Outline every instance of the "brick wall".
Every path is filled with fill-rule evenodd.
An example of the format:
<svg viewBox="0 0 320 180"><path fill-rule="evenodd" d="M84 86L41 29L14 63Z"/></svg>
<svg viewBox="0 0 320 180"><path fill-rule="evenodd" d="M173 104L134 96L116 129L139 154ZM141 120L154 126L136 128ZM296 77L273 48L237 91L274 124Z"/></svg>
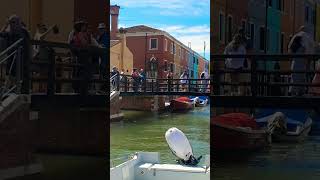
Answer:
<svg viewBox="0 0 320 180"><path fill-rule="evenodd" d="M157 101L157 109L159 110L163 110L165 107L165 98L163 97L156 97L152 96L148 97L137 97L133 96L131 97L123 97L121 103L121 109L131 110L150 111L153 109L154 109L154 107L153 103ZM155 101L155 98L157 98L159 99Z"/></svg>

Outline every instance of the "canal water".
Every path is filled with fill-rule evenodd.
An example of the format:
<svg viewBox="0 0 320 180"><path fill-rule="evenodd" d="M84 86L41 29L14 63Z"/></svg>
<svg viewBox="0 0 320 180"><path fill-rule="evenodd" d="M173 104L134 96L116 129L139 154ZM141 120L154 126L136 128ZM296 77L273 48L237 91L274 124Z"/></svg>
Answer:
<svg viewBox="0 0 320 180"><path fill-rule="evenodd" d="M320 119L314 119L313 129L309 137L305 142L288 144L284 143L273 143L272 146L258 152L242 154L235 152L231 155L224 154L223 158L214 158L213 167L213 174L214 180L269 180L273 179L290 180L319 180L320 178ZM210 155L214 157L216 155Z"/></svg>
<svg viewBox="0 0 320 180"><path fill-rule="evenodd" d="M144 112L130 111L124 111L125 119L120 122L112 122L110 128L110 159L113 159L114 166L126 160L122 158L139 151L150 152L160 152L161 163L175 163L176 158L171 152L165 140L165 133L170 127L175 127L184 132L192 145L194 154L197 156L210 154L210 107L201 107L203 108L198 108L186 113L168 113L156 114Z"/></svg>

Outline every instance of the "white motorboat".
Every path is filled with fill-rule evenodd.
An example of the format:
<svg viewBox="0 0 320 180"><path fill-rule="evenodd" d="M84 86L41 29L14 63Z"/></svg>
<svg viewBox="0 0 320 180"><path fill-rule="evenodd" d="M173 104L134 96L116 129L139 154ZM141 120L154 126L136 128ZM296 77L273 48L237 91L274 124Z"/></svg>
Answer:
<svg viewBox="0 0 320 180"><path fill-rule="evenodd" d="M204 166L192 166L176 164L160 164L160 154L157 152L138 152L132 156L129 160L117 166L110 169L110 179L113 180L181 180L210 180L210 157L206 155L205 162L206 162Z"/></svg>
<svg viewBox="0 0 320 180"><path fill-rule="evenodd" d="M160 154L157 152L139 152L135 154L127 161L117 166L110 169L110 179L113 180L181 180L210 180L210 158L208 154L204 159L204 165L199 165L201 160L202 156L196 158L193 153L192 147L184 133L178 129L173 127L168 130L165 134L165 138L171 151L178 159L176 164L162 164L160 161Z"/></svg>

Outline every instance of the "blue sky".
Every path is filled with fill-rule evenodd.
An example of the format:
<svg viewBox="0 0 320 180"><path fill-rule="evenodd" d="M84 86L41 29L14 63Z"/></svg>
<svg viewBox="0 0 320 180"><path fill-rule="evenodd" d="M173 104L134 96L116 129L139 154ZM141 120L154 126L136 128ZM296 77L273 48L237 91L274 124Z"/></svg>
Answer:
<svg viewBox="0 0 320 180"><path fill-rule="evenodd" d="M204 40L206 43L206 58L209 59L210 55L210 0L111 0L112 5L118 4L120 7L119 27L128 27L138 25L145 25L163 30L169 33L186 45L191 42L192 49L202 55L204 54Z"/></svg>

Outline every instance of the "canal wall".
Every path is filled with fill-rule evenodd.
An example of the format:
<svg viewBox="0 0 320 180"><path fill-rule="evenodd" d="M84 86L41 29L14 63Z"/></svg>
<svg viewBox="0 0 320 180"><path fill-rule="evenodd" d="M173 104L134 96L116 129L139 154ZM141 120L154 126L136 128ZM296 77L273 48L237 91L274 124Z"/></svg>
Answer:
<svg viewBox="0 0 320 180"><path fill-rule="evenodd" d="M42 152L75 154L78 155L106 155L108 144L108 129L107 123L109 123L107 114L108 110L105 108L88 108L70 107L60 108L56 107L54 108L41 109L37 112L39 117L36 121L37 145L37 149Z"/></svg>
<svg viewBox="0 0 320 180"><path fill-rule="evenodd" d="M38 173L42 171L42 167L40 163L36 160L34 156L35 148L35 142L34 125L32 119L30 115L30 96L22 95L11 95L0 103L0 179L5 179L34 174Z"/></svg>
<svg viewBox="0 0 320 180"><path fill-rule="evenodd" d="M110 111L109 115L110 113L110 120L112 121L117 120L121 120L124 116L122 112L121 114L121 108L120 110L121 105L121 101L122 97L119 97L120 92L115 92L110 95L110 108L109 106L107 107Z"/></svg>
<svg viewBox="0 0 320 180"><path fill-rule="evenodd" d="M122 97L121 104L121 109L126 110L148 111L157 112L165 109L165 97L163 96L142 96L144 97L138 96L131 96L129 97Z"/></svg>

